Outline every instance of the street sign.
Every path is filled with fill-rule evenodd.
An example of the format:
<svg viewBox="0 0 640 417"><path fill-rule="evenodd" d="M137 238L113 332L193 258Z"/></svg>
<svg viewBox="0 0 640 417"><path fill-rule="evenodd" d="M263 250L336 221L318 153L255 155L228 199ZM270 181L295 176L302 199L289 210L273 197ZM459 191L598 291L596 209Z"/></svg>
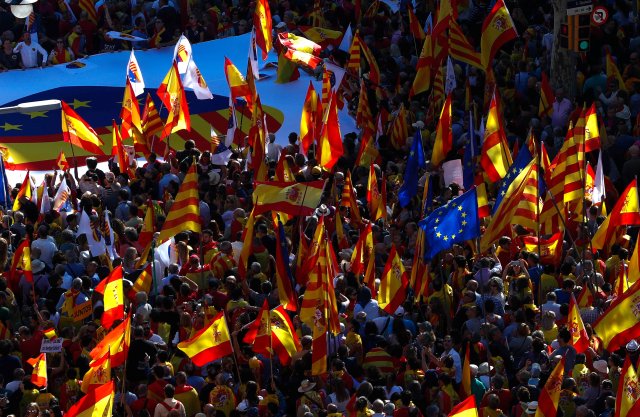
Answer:
<svg viewBox="0 0 640 417"><path fill-rule="evenodd" d="M570 16L576 15L587 14L591 13L593 9L593 5L592 0L567 0L567 15Z"/></svg>
<svg viewBox="0 0 640 417"><path fill-rule="evenodd" d="M608 11L605 7L601 6L596 6L598 7L595 7L591 14L591 20L594 25L599 26L600 26L606 23L608 19L609 15L608 16Z"/></svg>

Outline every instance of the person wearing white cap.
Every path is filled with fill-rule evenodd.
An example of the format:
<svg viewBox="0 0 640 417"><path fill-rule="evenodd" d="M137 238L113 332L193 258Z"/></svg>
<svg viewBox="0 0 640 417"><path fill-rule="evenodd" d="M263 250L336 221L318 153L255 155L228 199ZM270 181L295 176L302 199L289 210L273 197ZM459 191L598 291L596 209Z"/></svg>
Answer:
<svg viewBox="0 0 640 417"><path fill-rule="evenodd" d="M472 394L475 396L477 404L480 404L487 390L483 383L478 379L478 366L474 364L470 364L470 372L471 376L470 385Z"/></svg>
<svg viewBox="0 0 640 417"><path fill-rule="evenodd" d="M533 401L529 402L525 411L526 414L529 415L535 415L537 411L538 407L538 402L536 401Z"/></svg>

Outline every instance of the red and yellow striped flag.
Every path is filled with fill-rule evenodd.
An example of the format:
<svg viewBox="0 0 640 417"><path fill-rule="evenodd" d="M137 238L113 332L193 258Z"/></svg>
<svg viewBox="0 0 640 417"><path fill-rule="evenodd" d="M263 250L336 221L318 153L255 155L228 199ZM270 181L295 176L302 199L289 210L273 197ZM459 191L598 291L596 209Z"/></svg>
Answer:
<svg viewBox="0 0 640 417"><path fill-rule="evenodd" d="M242 235L243 246L239 257L238 268L238 275L242 278L246 277L246 273L250 254L253 243L254 234L253 229L254 229L255 215L254 216L255 206L251 212L244 227Z"/></svg>
<svg viewBox="0 0 640 417"><path fill-rule="evenodd" d="M27 172L19 190L14 200L12 208L13 212L20 210L22 205L21 204L20 199L24 197L28 200L32 200L32 193L30 175L30 171Z"/></svg>
<svg viewBox="0 0 640 417"><path fill-rule="evenodd" d="M51 327L44 330L43 333L46 338L50 340L56 339L57 338L57 334L55 328Z"/></svg>
<svg viewBox="0 0 640 417"><path fill-rule="evenodd" d="M150 93L148 93L146 98L145 105L142 116L141 124L144 141L144 145L148 148L147 153L152 151L151 146L153 136L162 132L163 128L163 124ZM139 150L136 146L136 151L140 152L144 152L144 150ZM137 146L138 142L135 143Z"/></svg>
<svg viewBox="0 0 640 417"><path fill-rule="evenodd" d="M69 169L69 164L63 151L60 151L56 161L56 165L61 171L65 171Z"/></svg>
<svg viewBox="0 0 640 417"><path fill-rule="evenodd" d="M466 344L465 355L463 364L462 369L461 394L467 397L472 396L471 383L470 356L471 344L468 341Z"/></svg>
<svg viewBox="0 0 640 417"><path fill-rule="evenodd" d="M38 356L27 360L27 363L31 365L33 369L31 376L31 382L35 385L41 388L47 387L47 368L46 353L42 353Z"/></svg>
<svg viewBox="0 0 640 417"><path fill-rule="evenodd" d="M483 21L481 37L481 59L483 68L489 68L492 64L493 59L497 52L504 44L514 39L518 36L514 23L503 0L497 0L490 12Z"/></svg>
<svg viewBox="0 0 640 417"><path fill-rule="evenodd" d="M18 283L20 278L20 273L22 273L27 281L33 283L33 275L31 265L31 254L30 245L31 243L28 238L25 238L16 249L14 253L11 268L9 273L10 275L10 283Z"/></svg>
<svg viewBox="0 0 640 417"><path fill-rule="evenodd" d="M633 179L629 184L619 198L617 202L605 220L600 226L592 239L592 244L595 249L607 249L616 242L613 238L616 231L620 226L640 225L640 205L638 199L637 179Z"/></svg>
<svg viewBox="0 0 640 417"><path fill-rule="evenodd" d="M349 54L349 58L345 69L349 72L353 74L357 75L360 69L361 64L361 49L360 44L361 40L359 36L359 31L356 31L353 37L353 39L348 52Z"/></svg>
<svg viewBox="0 0 640 417"><path fill-rule="evenodd" d="M369 215L371 220L375 221L383 217L383 211L384 209L380 191L378 186L378 182L376 173L374 167L374 165L370 165L368 181L367 186L367 200L369 211Z"/></svg>
<svg viewBox="0 0 640 417"><path fill-rule="evenodd" d="M130 343L131 325L131 315L128 315L123 322L111 330L96 346L90 353L92 360L91 365L105 356L106 352L110 352L111 367L117 367L123 365L127 357Z"/></svg>
<svg viewBox="0 0 640 417"><path fill-rule="evenodd" d="M503 128L499 111L499 101L496 89L494 92L487 117L486 125L484 133L484 142L482 146L481 164L491 182L496 182L505 177L512 163L513 163L510 151L507 144L506 135Z"/></svg>
<svg viewBox="0 0 640 417"><path fill-rule="evenodd" d="M618 67L614 61L610 52L606 50L606 55L605 59L606 65L606 71L607 79L615 79L618 83L618 88L623 91L628 92L628 90L622 77Z"/></svg>
<svg viewBox="0 0 640 417"><path fill-rule="evenodd" d="M61 103L62 107L61 116L63 137L64 141L96 155L105 155L101 148L103 143L93 128L83 119L66 103L63 100Z"/></svg>
<svg viewBox="0 0 640 417"><path fill-rule="evenodd" d="M476 67L482 69L481 58L479 53L475 51L475 50L469 42L458 23L453 19L450 20L449 35L449 52L452 58Z"/></svg>
<svg viewBox="0 0 640 417"><path fill-rule="evenodd" d="M185 177L181 185L174 201L167 215L158 239L158 244L164 242L174 236L178 233L186 230L190 230L196 233L201 233L201 221L199 207L200 201L198 191L198 183L195 159Z"/></svg>
<svg viewBox="0 0 640 417"><path fill-rule="evenodd" d="M406 146L407 139L408 135L407 118L406 111L404 105L405 104L401 104L397 112L396 116L391 124L388 134L392 145L394 149L399 150Z"/></svg>
<svg viewBox="0 0 640 417"><path fill-rule="evenodd" d="M265 161L266 157L266 145L267 135L266 118L261 103L260 97L257 97L253 107L252 124L249 133L249 143L252 147L251 160L251 165L254 175L254 181L268 181L268 168Z"/></svg>
<svg viewBox="0 0 640 417"><path fill-rule="evenodd" d="M153 280L152 263L149 263L139 275L134 283L132 288L135 293L144 292L148 294L151 292Z"/></svg>
<svg viewBox="0 0 640 417"><path fill-rule="evenodd" d="M416 67L416 75L409 93L409 97L412 97L423 92L426 92L430 88L432 75L431 68L434 62L433 55L433 49L432 44L433 40L432 35L426 35Z"/></svg>
<svg viewBox="0 0 640 417"><path fill-rule="evenodd" d="M475 399L475 395L471 395L455 406L451 411L448 416L451 417L478 417L478 410Z"/></svg>
<svg viewBox="0 0 640 417"><path fill-rule="evenodd" d="M345 171L345 180L342 192L340 205L349 208L350 215L349 215L351 222L352 226L358 227L362 222L357 202L354 188L352 183L350 171Z"/></svg>

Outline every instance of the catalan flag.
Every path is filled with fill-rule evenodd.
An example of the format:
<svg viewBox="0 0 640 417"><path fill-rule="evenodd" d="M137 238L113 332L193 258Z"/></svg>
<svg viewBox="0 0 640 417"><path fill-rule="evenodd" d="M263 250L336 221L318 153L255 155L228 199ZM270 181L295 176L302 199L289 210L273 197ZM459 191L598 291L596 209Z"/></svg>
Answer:
<svg viewBox="0 0 640 417"><path fill-rule="evenodd" d="M576 349L577 353L584 353L589 348L590 344L589 337L585 329L575 297L571 294L569 309L569 314L567 318L567 323L572 337L570 344Z"/></svg>
<svg viewBox="0 0 640 417"><path fill-rule="evenodd" d="M486 17L482 25L481 42L481 61L484 68L491 66L493 59L497 52L502 46L511 40L515 39L518 35L515 26L507 8L503 0L497 0L491 11Z"/></svg>
<svg viewBox="0 0 640 417"><path fill-rule="evenodd" d="M212 321L210 325L204 328L187 340L179 343L177 347L189 357L196 366L202 367L209 363L233 353L233 349L229 331L225 317L224 312L220 312Z"/></svg>
<svg viewBox="0 0 640 417"><path fill-rule="evenodd" d="M98 417L105 416L111 413L113 407L115 395L115 385L114 381L109 381L103 385L99 386L94 390L89 390L89 392L77 402L71 406L65 415L69 417Z"/></svg>
<svg viewBox="0 0 640 417"><path fill-rule="evenodd" d="M288 214L294 216L307 216L312 214L319 205L325 183L324 179L305 183L291 182L256 182L253 194L254 210L254 214L257 215L269 211L276 211Z"/></svg>
<svg viewBox="0 0 640 417"><path fill-rule="evenodd" d="M97 11L95 7L94 2L91 0L80 0L78 4L81 10L86 12L88 18L95 24L99 23L98 22L98 18Z"/></svg>
<svg viewBox="0 0 640 417"><path fill-rule="evenodd" d="M508 147L506 139L506 135L503 128L499 111L499 102L496 90L494 92L487 117L484 133L484 142L482 146L481 164L491 182L496 182L505 177L512 162L511 154Z"/></svg>
<svg viewBox="0 0 640 417"><path fill-rule="evenodd" d="M196 233L200 233L201 229L201 223L199 207L200 203L198 192L198 184L196 168L196 162L194 161L187 173L181 185L174 201L167 215L158 239L158 244L164 242L180 232L186 230L190 230Z"/></svg>
<svg viewBox="0 0 640 417"><path fill-rule="evenodd" d="M451 57L457 60L482 69L481 58L479 53L475 51L475 50L469 42L458 23L453 19L450 20L449 35L449 52Z"/></svg>
<svg viewBox="0 0 640 417"><path fill-rule="evenodd" d="M171 133L182 130L191 131L190 115L185 92L178 71L176 62L174 61L171 68L163 80L157 91L158 95L165 106L169 111L161 137L164 138L168 137Z"/></svg>
<svg viewBox="0 0 640 417"><path fill-rule="evenodd" d="M142 271L138 276L133 284L132 288L135 293L142 292L149 294L152 289L153 278L152 263L149 263Z"/></svg>
<svg viewBox="0 0 640 417"><path fill-rule="evenodd" d="M346 207L350 208L350 216L351 224L356 226L362 223L362 221L357 203L357 201L354 188L352 183L350 171L345 172L345 181L342 192L340 205Z"/></svg>
<svg viewBox="0 0 640 417"><path fill-rule="evenodd" d="M153 151L152 146L154 136L162 132L163 128L163 124L150 94L147 94L141 122L142 133L141 137L134 136L134 147L137 152L141 152L146 155Z"/></svg>
<svg viewBox="0 0 640 417"><path fill-rule="evenodd" d="M102 326L106 329L110 329L115 321L124 318L124 305L123 282L123 277L122 266L118 266L104 279L96 286L95 291L103 295L104 311L102 318Z"/></svg>
<svg viewBox="0 0 640 417"><path fill-rule="evenodd" d="M62 124L63 140L86 151L96 155L104 155L101 147L103 144L94 129L83 119L66 103L63 100L61 103L62 107L61 115Z"/></svg>
<svg viewBox="0 0 640 417"><path fill-rule="evenodd" d="M408 135L407 118L406 112L404 104L400 104L400 106L397 112L395 117L392 122L388 133L391 143L394 148L398 150L403 149L406 144Z"/></svg>
<svg viewBox="0 0 640 417"><path fill-rule="evenodd" d="M262 51L262 57L265 61L269 52L272 48L272 20L269 2L266 0L257 0L253 18L253 23L256 29L256 44Z"/></svg>
<svg viewBox="0 0 640 417"><path fill-rule="evenodd" d="M349 54L349 58L347 62L346 69L349 72L353 74L358 74L360 69L361 55L361 49L360 44L362 41L360 38L358 30L353 37L353 39L348 52Z"/></svg>
<svg viewBox="0 0 640 417"><path fill-rule="evenodd" d="M451 94L449 94L444 102L438 122L436 130L436 136L432 153L431 162L434 166L438 166L446 159L447 155L452 149L453 145L452 128L452 118L451 120L452 110L451 108L452 102Z"/></svg>
<svg viewBox="0 0 640 417"><path fill-rule="evenodd" d="M409 279L402 262L397 252L395 245L392 244L387 260L380 279L380 288L377 295L377 300L380 308L389 314L393 314L404 302L406 298Z"/></svg>
<svg viewBox="0 0 640 417"><path fill-rule="evenodd" d="M540 87L540 97L539 108L538 113L540 117L546 116L551 117L553 110L553 103L555 100L555 95L552 89L550 84L546 73L542 72Z"/></svg>
<svg viewBox="0 0 640 417"><path fill-rule="evenodd" d="M379 68L376 60L372 52L367 44L360 38L359 43L361 53L365 58L369 66L369 81L373 84L375 88L379 88L381 77Z"/></svg>
<svg viewBox="0 0 640 417"><path fill-rule="evenodd" d="M47 368L46 353L41 353L40 355L34 358L28 359L26 362L32 366L33 370L31 376L31 381L34 385L38 387L43 388L47 387Z"/></svg>
<svg viewBox="0 0 640 417"><path fill-rule="evenodd" d="M562 382L564 378L565 358L563 357L554 368L539 395L538 402L538 406L535 417L540 417L553 416L557 415L560 396L562 388Z"/></svg>

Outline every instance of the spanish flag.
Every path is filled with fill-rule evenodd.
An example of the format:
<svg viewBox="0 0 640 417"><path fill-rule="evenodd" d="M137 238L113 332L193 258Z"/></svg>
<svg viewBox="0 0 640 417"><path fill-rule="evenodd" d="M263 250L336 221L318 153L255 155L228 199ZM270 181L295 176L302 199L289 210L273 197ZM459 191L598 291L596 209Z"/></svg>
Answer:
<svg viewBox="0 0 640 417"><path fill-rule="evenodd" d="M370 218L374 221L378 220L383 216L381 211L385 209L382 205L382 200L378 184L377 176L374 167L374 165L370 165L369 172L367 187L367 192L366 197L368 205Z"/></svg>
<svg viewBox="0 0 640 417"><path fill-rule="evenodd" d="M286 50L284 53L284 57L296 64L301 65L305 65L312 69L314 69L323 62L322 59L311 54L290 48L286 48Z"/></svg>
<svg viewBox="0 0 640 417"><path fill-rule="evenodd" d="M122 267L121 265L113 269L113 270L109 275L96 286L95 291L103 295L104 311L102 318L102 327L109 330L115 321L124 318L124 311L123 278Z"/></svg>
<svg viewBox="0 0 640 417"><path fill-rule="evenodd" d="M129 174L133 179L133 171L130 166L129 157L128 153L125 151L123 141L119 130L115 120L112 120L112 139L113 143L112 148L112 156L117 157L119 168L121 173L125 173Z"/></svg>
<svg viewBox="0 0 640 417"><path fill-rule="evenodd" d="M93 390L91 390L77 402L71 406L65 415L67 417L100 417L110 415L113 407L113 403L115 395L115 385L113 381L110 381L100 386Z"/></svg>
<svg viewBox="0 0 640 417"><path fill-rule="evenodd" d="M268 168L265 161L266 159L266 151L267 131L266 118L261 103L260 97L258 95L253 107L251 126L249 133L249 144L251 147L251 167L254 173L254 181L266 181L268 178Z"/></svg>
<svg viewBox="0 0 640 417"><path fill-rule="evenodd" d="M431 34L427 34L425 38L418 61L416 65L416 74L409 93L409 97L425 92L431 87L432 67L434 65L433 48L433 39ZM354 36L354 43L356 38Z"/></svg>
<svg viewBox="0 0 640 417"><path fill-rule="evenodd" d="M179 343L177 347L190 357L195 365L201 367L211 362L231 354L233 351L228 327L224 316L224 312L220 312L213 320L209 326L201 330L188 340Z"/></svg>
<svg viewBox="0 0 640 417"><path fill-rule="evenodd" d="M640 224L640 206L638 196L637 180L633 179L629 184L619 198L617 202L605 220L599 227L596 233L592 239L592 244L595 249L608 249L612 244L616 243L613 238L619 226L634 225Z"/></svg>
<svg viewBox="0 0 640 417"><path fill-rule="evenodd" d="M564 375L565 361L564 356L558 363L552 372L539 395L538 402L538 406L535 417L539 417L556 416L557 414L562 383Z"/></svg>
<svg viewBox="0 0 640 417"><path fill-rule="evenodd" d="M377 297L379 307L388 313L393 314L397 308L401 306L405 302L407 288L409 284L409 280L403 264L397 253L395 245L393 243L385 266L380 279L380 288Z"/></svg>
<svg viewBox="0 0 640 417"><path fill-rule="evenodd" d="M111 367L117 367L123 365L127 356L130 342L131 326L131 318L129 314L124 321L109 332L96 346L90 353L91 358L93 359L92 364L98 361L109 351L110 353Z"/></svg>
<svg viewBox="0 0 640 417"><path fill-rule="evenodd" d="M627 92L627 88L621 75L618 67L614 61L609 51L607 51L605 60L606 64L606 73L607 79L615 79L618 83L618 88L626 92Z"/></svg>
<svg viewBox="0 0 640 417"><path fill-rule="evenodd" d="M61 115L63 140L88 152L97 155L104 155L101 147L103 143L98 136L94 129L83 119L66 103L62 100L61 104L62 108Z"/></svg>
<svg viewBox="0 0 640 417"><path fill-rule="evenodd" d="M471 395L455 406L451 411L448 416L451 417L478 417L477 407L474 395Z"/></svg>
<svg viewBox="0 0 640 417"><path fill-rule="evenodd" d="M408 3L408 10L409 24L410 34L414 37L416 41L423 41L425 38L425 34L423 29L410 3Z"/></svg>
<svg viewBox="0 0 640 417"><path fill-rule="evenodd" d="M47 368L46 353L42 353L35 358L28 359L27 363L31 365L33 369L31 376L31 382L35 385L41 388L47 387Z"/></svg>
<svg viewBox="0 0 640 417"><path fill-rule="evenodd" d="M540 117L547 116L551 117L553 110L553 103L555 100L555 95L552 89L550 84L546 73L542 72L540 87L540 99L538 113Z"/></svg>
<svg viewBox="0 0 640 417"><path fill-rule="evenodd" d="M470 352L471 346L469 342L467 342L466 347L464 360L462 368L461 392L461 396L467 397L472 396L471 383L470 357Z"/></svg>
<svg viewBox="0 0 640 417"><path fill-rule="evenodd" d="M451 109L452 101L451 93L449 94L446 99L442 109L436 130L436 136L433 148L431 160L432 165L439 166L445 159L447 155L452 149L453 144L452 131L452 107Z"/></svg>
<svg viewBox="0 0 640 417"><path fill-rule="evenodd" d="M589 338L583 323L577 304L575 297L571 294L569 309L569 313L567 319L567 325L571 335L571 339L570 344L576 349L577 353L584 353L589 348L590 344Z"/></svg>
<svg viewBox="0 0 640 417"><path fill-rule="evenodd" d="M281 212L295 216L307 216L311 215L319 204L325 184L324 180L301 183L295 182L256 182L253 194L253 201L255 206L254 213L256 215L269 211L276 211Z"/></svg>
<svg viewBox="0 0 640 417"><path fill-rule="evenodd" d="M621 378L618 385L615 406L615 415L621 417L629 417L636 416L640 411L638 403L638 399L640 399L640 390L638 386L639 381L638 376L628 354L625 358L622 370L620 374Z"/></svg>
<svg viewBox="0 0 640 417"><path fill-rule="evenodd" d="M503 0L497 0L492 10L486 17L482 25L481 42L481 60L484 68L491 66L494 56L504 44L514 39L518 36L515 26L507 8Z"/></svg>
<svg viewBox="0 0 640 417"><path fill-rule="evenodd" d="M242 238L243 244L239 258L238 267L238 274L241 278L245 278L251 250L253 243L254 233L253 231L255 218L254 217L255 205L247 220L242 234Z"/></svg>
<svg viewBox="0 0 640 417"><path fill-rule="evenodd" d="M319 121L322 117L322 107L319 101L318 95L312 82L310 81L302 111L300 126L300 134L301 150L303 154L307 153L309 148L314 142L316 135L316 127ZM320 105L320 112L318 112L318 108Z"/></svg>
<svg viewBox="0 0 640 417"><path fill-rule="evenodd" d="M628 266L628 280L629 284L632 284L639 280L640 280L640 239L636 239L635 247L629 261Z"/></svg>
<svg viewBox="0 0 640 417"><path fill-rule="evenodd" d="M129 77L127 78L120 116L122 120L121 124L122 130L121 134L124 140L133 136L133 129L135 128L138 133L142 133L141 118L138 101L131 85Z"/></svg>
<svg viewBox="0 0 640 417"><path fill-rule="evenodd" d="M272 211L275 228L276 246L276 276L277 289L280 302L285 309L292 311L297 311L297 297L292 285L293 277L290 267L289 250L287 246L285 231L279 215Z"/></svg>
<svg viewBox="0 0 640 417"><path fill-rule="evenodd" d="M157 93L164 105L168 110L168 115L161 136L163 138L168 137L171 133L183 130L191 131L189 108L181 79L179 75L176 62L174 61L169 71L158 88Z"/></svg>
<svg viewBox="0 0 640 417"><path fill-rule="evenodd" d="M330 45L338 46L343 34L342 32L319 27L302 26L298 26L298 28L306 38L318 44L322 47L326 47Z"/></svg>
<svg viewBox="0 0 640 417"><path fill-rule="evenodd" d="M524 236L522 240L527 251L535 253L538 251L538 242L539 240L540 252L540 263L547 264L558 265L561 259L563 238L563 232L558 232L546 239L533 236Z"/></svg>
<svg viewBox="0 0 640 417"><path fill-rule="evenodd" d="M272 19L268 0L257 0L253 18L253 23L256 29L256 44L262 51L262 56L263 60L266 60L269 52L272 48Z"/></svg>
<svg viewBox="0 0 640 417"><path fill-rule="evenodd" d="M30 171L27 171L26 175L20 188L14 200L12 208L13 212L21 210L21 204L19 200L23 197L27 199L27 200L31 200L32 196L31 184L30 175Z"/></svg>
<svg viewBox="0 0 640 417"><path fill-rule="evenodd" d="M52 340L57 338L57 334L55 328L51 327L52 328L45 329L43 332L44 335L47 339Z"/></svg>
<svg viewBox="0 0 640 417"><path fill-rule="evenodd" d="M31 260L30 241L26 237L20 244L14 253L10 272L11 282L17 284L19 280L19 274L18 270L21 270L28 282L33 282L33 276L31 266Z"/></svg>
<svg viewBox="0 0 640 417"><path fill-rule="evenodd" d="M141 230L138 237L138 242L141 247L145 247L152 241L155 230L155 222L156 224L154 205L150 199L147 204L147 208L143 222Z"/></svg>
<svg viewBox="0 0 640 417"><path fill-rule="evenodd" d="M367 223L361 231L350 260L351 266L351 272L353 272L357 277L365 272L365 265L367 265L370 258L373 253L374 246L373 244L372 227L371 223Z"/></svg>
<svg viewBox="0 0 640 417"><path fill-rule="evenodd" d="M506 136L501 121L501 117L499 113L499 102L497 92L495 89L494 92L487 117L484 135L484 141L482 147L481 160L481 164L491 182L496 182L505 177L513 161L507 143Z"/></svg>
<svg viewBox="0 0 640 417"><path fill-rule="evenodd" d="M239 97L243 97L247 102L247 107L252 109L253 105L251 88L242 74L229 58L225 57L224 71L230 91L232 99L234 100Z"/></svg>
<svg viewBox="0 0 640 417"><path fill-rule="evenodd" d="M81 392L87 393L106 383L111 382L111 367L110 352L106 351L104 356L93 362L91 366L82 379L81 388Z"/></svg>
<svg viewBox="0 0 640 417"><path fill-rule="evenodd" d="M291 363L291 359L295 354L301 350L301 345L288 314L281 305L270 311L270 326L272 341L272 347L274 351L278 356L281 363L286 366Z"/></svg>
<svg viewBox="0 0 640 417"><path fill-rule="evenodd" d="M277 35L281 44L289 49L292 49L297 51L304 52L309 54L318 55L322 51L322 47L316 43L306 38L289 33L281 33Z"/></svg>
<svg viewBox="0 0 640 417"><path fill-rule="evenodd" d="M340 128L337 111L337 95L333 93L330 100L329 107L325 115L322 131L318 140L317 155L318 164L329 172L344 153Z"/></svg>
<svg viewBox="0 0 640 417"><path fill-rule="evenodd" d="M60 151L56 161L56 165L60 170L65 171L69 169L69 164L63 151Z"/></svg>
<svg viewBox="0 0 640 417"><path fill-rule="evenodd" d="M640 281L637 281L620 296L615 299L609 307L598 319L592 326L597 335L602 339L604 348L611 352L615 351L632 339L640 336L640 307L637 303L636 299L640 296Z"/></svg>
<svg viewBox="0 0 640 417"><path fill-rule="evenodd" d="M185 177L181 185L174 201L167 215L158 239L158 244L164 242L180 232L186 230L190 230L196 233L200 233L201 229L201 221L199 207L200 201L198 191L198 182L195 159Z"/></svg>

